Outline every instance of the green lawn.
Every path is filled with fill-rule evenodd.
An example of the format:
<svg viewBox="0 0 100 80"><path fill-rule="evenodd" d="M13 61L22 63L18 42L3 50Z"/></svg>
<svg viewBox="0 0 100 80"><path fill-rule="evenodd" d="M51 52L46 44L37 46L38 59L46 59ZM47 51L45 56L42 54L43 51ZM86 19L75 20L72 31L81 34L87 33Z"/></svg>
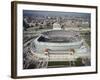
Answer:
<svg viewBox="0 0 100 80"><path fill-rule="evenodd" d="M72 61L53 61L48 63L48 66L49 68L54 67L64 67L77 66L84 66L86 65L82 64L82 59L81 58L77 58L75 62L74 60L74 65Z"/></svg>

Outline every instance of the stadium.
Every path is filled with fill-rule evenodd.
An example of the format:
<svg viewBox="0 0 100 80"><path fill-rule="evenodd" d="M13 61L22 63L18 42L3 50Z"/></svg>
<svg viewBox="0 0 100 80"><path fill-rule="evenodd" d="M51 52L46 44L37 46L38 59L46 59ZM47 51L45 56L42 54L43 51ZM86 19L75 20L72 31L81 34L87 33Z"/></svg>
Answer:
<svg viewBox="0 0 100 80"><path fill-rule="evenodd" d="M82 46L83 48L83 41L79 35L78 32L72 31L58 30L51 30L53 31L48 31L43 33L38 37L34 40L34 44L37 50L35 50L39 53L43 53L45 49L47 49L51 51L56 51L54 52L59 51L66 51L70 49L71 48L72 50L72 47L75 51L77 49L81 49ZM84 50L85 51L86 51L85 47Z"/></svg>
<svg viewBox="0 0 100 80"><path fill-rule="evenodd" d="M67 62L68 61L73 62L77 60L78 58L87 59L87 58L90 59L90 54L89 50L90 52L89 48L82 37L80 36L79 32L75 31L57 30L49 30L51 31L47 31L42 33L33 41L32 40L31 48L31 52L38 58L37 60L38 62L41 57L42 61L44 60L44 63L46 63L46 65L41 67L48 67L48 63L58 64L61 63L61 65L58 65L55 67L63 65L64 67ZM87 65L87 62L85 62L85 65ZM69 64L72 65L76 63L74 63ZM53 66L49 64L50 65L49 67ZM43 66L43 63L42 64Z"/></svg>

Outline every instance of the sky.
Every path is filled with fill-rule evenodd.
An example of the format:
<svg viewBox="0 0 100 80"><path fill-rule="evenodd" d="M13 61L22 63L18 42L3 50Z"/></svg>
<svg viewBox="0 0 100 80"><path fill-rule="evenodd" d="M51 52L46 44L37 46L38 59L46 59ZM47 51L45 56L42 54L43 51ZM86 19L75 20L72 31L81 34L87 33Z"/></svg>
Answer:
<svg viewBox="0 0 100 80"><path fill-rule="evenodd" d="M89 13L83 13L69 12L65 12L51 11L40 11L36 10L38 11L34 10L23 10L23 16L74 16L78 17L78 16L90 18L91 14Z"/></svg>

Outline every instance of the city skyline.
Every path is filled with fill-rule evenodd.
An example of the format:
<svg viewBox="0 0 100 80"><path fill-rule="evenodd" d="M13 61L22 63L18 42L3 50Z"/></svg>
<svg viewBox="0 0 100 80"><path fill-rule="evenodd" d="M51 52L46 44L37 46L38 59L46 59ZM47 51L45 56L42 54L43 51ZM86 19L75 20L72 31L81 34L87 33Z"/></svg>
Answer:
<svg viewBox="0 0 100 80"><path fill-rule="evenodd" d="M45 11L31 10L23 10L23 16L63 16L61 17L66 16L73 16L80 17L84 17L89 19L91 16L91 14L89 13L83 13L71 12L67 12L53 11Z"/></svg>

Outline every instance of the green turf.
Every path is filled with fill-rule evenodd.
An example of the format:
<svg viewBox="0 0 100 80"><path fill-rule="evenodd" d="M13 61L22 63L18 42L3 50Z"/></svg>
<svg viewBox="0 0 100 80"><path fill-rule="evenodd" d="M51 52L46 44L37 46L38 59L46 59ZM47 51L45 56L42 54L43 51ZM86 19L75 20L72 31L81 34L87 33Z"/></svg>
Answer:
<svg viewBox="0 0 100 80"><path fill-rule="evenodd" d="M67 65L65 66L69 65L69 62L65 61L51 61L53 62L49 62L48 65L49 66L56 66L63 65Z"/></svg>
<svg viewBox="0 0 100 80"><path fill-rule="evenodd" d="M66 67L71 66L84 66L84 64L82 64L82 59L81 58L77 58L75 62L74 60L74 65L72 61L52 61L48 63L48 67L51 67L56 66L57 67L62 66Z"/></svg>

